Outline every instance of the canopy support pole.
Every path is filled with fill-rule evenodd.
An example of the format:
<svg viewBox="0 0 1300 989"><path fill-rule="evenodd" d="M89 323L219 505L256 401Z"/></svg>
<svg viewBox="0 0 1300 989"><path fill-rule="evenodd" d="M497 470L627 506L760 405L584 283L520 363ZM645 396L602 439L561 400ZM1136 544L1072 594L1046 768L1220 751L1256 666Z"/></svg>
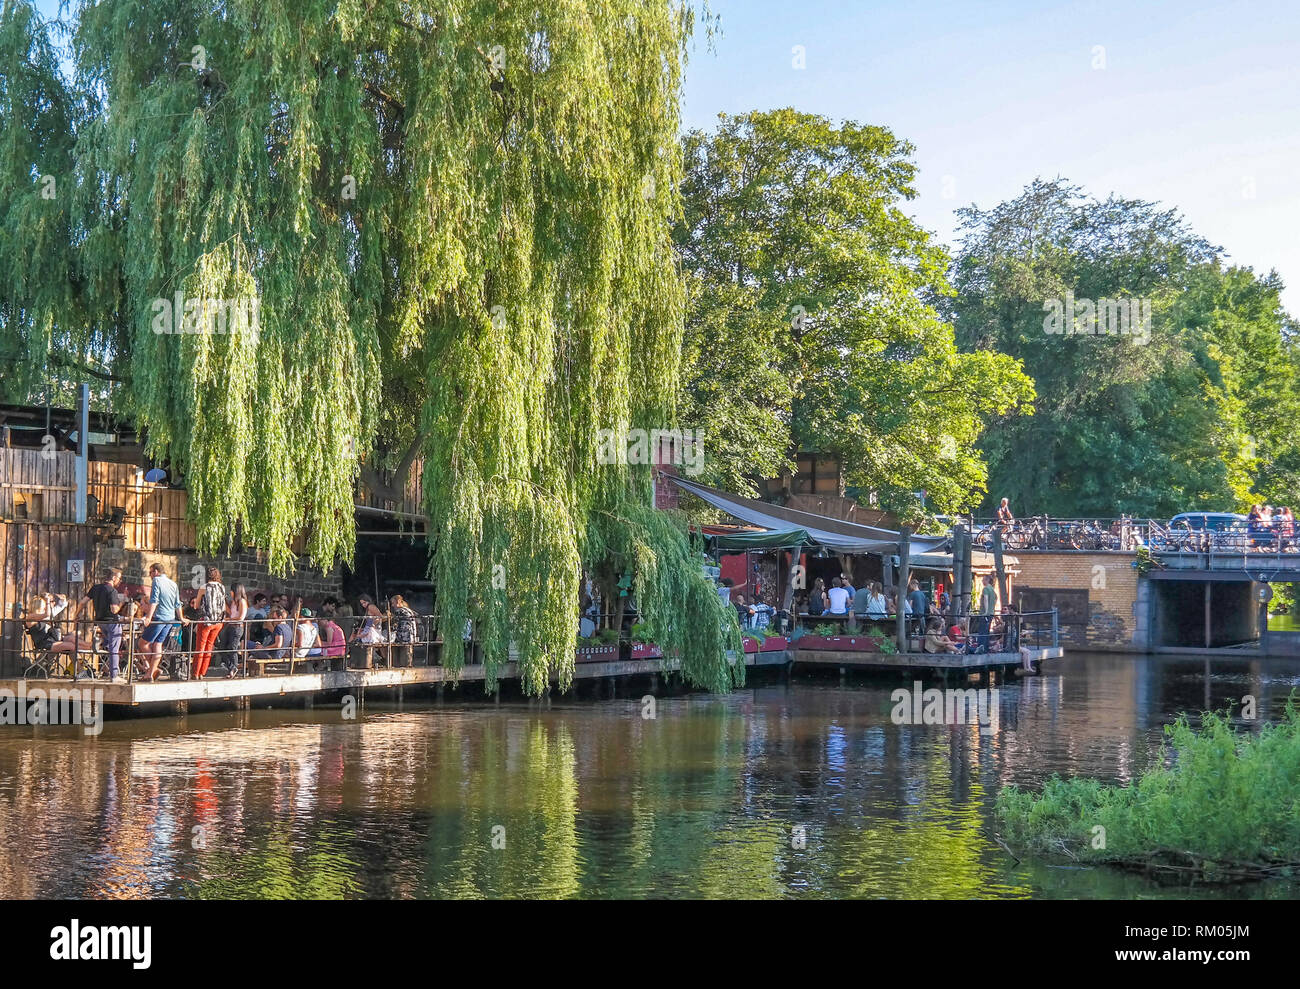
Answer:
<svg viewBox="0 0 1300 989"><path fill-rule="evenodd" d="M897 632L898 645L900 653L906 653L908 649L908 638L904 603L910 575L910 541L911 531L909 527L903 526L900 531L899 551L900 569L896 610ZM924 615L920 618L924 622Z"/></svg>

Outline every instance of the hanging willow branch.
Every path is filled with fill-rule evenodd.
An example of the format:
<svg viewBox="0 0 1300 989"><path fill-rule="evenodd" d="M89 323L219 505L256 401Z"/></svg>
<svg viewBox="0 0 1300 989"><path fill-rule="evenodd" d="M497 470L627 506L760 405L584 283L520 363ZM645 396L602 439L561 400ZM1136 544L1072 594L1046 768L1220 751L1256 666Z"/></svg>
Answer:
<svg viewBox="0 0 1300 989"><path fill-rule="evenodd" d="M3 0L0 19L0 206L6 213L0 265L19 274L0 293L1 342L17 353L111 354L113 377L127 380L123 406L147 433L151 454L185 473L201 551L215 551L236 532L265 550L277 571L292 566L291 542L302 532L315 565L352 559L355 481L378 451L409 449L420 454L438 611L450 667L460 666L463 626L472 620L493 680L513 648L530 694L570 682L582 575L630 571L645 620L690 681L722 689L741 674L723 656L736 631L674 520L653 510L647 466L597 462L598 431L673 426L684 298L666 223L679 212L679 86L693 12L675 0L540 1L528 4L355 0L313 6L294 0L175 0L162 15L154 0L110 0L78 9L69 82L50 32L29 3ZM200 333L209 301L255 303L256 329ZM56 174L60 195L42 202L34 176Z"/></svg>

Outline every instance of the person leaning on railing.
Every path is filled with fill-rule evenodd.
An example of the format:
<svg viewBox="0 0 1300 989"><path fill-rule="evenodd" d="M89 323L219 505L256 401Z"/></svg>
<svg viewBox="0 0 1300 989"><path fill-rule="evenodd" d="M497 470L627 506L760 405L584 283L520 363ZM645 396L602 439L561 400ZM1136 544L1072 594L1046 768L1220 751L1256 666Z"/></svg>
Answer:
<svg viewBox="0 0 1300 989"><path fill-rule="evenodd" d="M218 650L225 658L226 678L233 678L238 675L243 644L247 633L245 622L250 610L246 588L241 582L232 587L226 610L226 622L218 639Z"/></svg>
<svg viewBox="0 0 1300 989"><path fill-rule="evenodd" d="M168 577L162 565L155 563L148 569L151 579L151 590L148 604L145 611L145 630L142 637L142 647L146 655L148 666L146 679L151 682L157 679L163 656L164 643L173 633L181 617L181 604L179 590L175 582Z"/></svg>
<svg viewBox="0 0 1300 989"><path fill-rule="evenodd" d="M394 648L393 666L409 667L414 665L413 648L417 637L416 618L415 614L400 594L395 594L389 599Z"/></svg>
<svg viewBox="0 0 1300 989"><path fill-rule="evenodd" d="M978 615L971 621L971 629L972 637L975 641L974 653L987 653L989 648L990 629L993 617L996 613L997 597L992 576L986 574L983 578Z"/></svg>
<svg viewBox="0 0 1300 989"><path fill-rule="evenodd" d="M373 667L373 651L375 647L383 645L386 641L381 624L383 615L368 594L362 594L359 598L362 619L349 640L350 645L354 646L354 656L361 664L361 668L368 669Z"/></svg>
<svg viewBox="0 0 1300 989"><path fill-rule="evenodd" d="M198 680L205 676L211 661L212 653L227 616L228 604L228 593L222 581L220 570L214 565L206 568L206 582L196 595L195 606L199 617L194 629L194 658L193 677Z"/></svg>

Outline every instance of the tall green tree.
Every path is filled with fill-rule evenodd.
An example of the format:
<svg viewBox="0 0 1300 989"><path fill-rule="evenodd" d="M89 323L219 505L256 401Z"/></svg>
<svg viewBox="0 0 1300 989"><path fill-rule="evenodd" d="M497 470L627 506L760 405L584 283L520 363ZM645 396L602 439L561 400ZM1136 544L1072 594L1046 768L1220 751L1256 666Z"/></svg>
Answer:
<svg viewBox="0 0 1300 989"><path fill-rule="evenodd" d="M651 508L649 466L601 462L600 431L672 426L682 339L683 289L669 235L669 218L679 213L679 86L693 10L673 0L501 4L495 0L340 0L322 5L286 0L110 0L80 6L72 38L73 79L53 76L48 30L35 25L29 4L5 0L1 76L16 81L5 94L3 131L35 129L35 137L8 141L1 169L19 198L37 196L36 176L54 170L72 201L58 248L41 255L42 216L31 203L6 250L29 259L24 294L5 297L4 341L38 354L98 345L130 388L124 401L148 434L150 451L183 471L203 550L215 550L238 530L284 568L294 534L305 530L311 559L326 565L353 552L353 483L362 467L415 444L424 464L423 485L446 663L460 665L465 621L474 621L492 681L513 644L528 692L571 678L581 572L631 575L650 630L695 682L720 689L738 675L725 659L726 615L674 522ZM190 299L254 302L258 325L235 332L191 332L216 325ZM57 143L59 107L81 108L71 150ZM63 281L73 271L73 298L30 288Z"/></svg>
<svg viewBox="0 0 1300 989"><path fill-rule="evenodd" d="M1196 508L1229 510L1248 503L1265 456L1275 477L1286 478L1293 462L1284 424L1295 409L1294 347L1284 339L1278 279L1224 266L1218 249L1194 233L1175 210L1114 196L1098 201L1063 179L1032 182L1019 197L987 210L962 209L962 242L953 267L956 293L942 302L964 348L1014 355L1034 378L1039 397L1033 418L1015 412L996 421L981 442L990 466L989 510L1004 495L1019 513L1106 517L1123 512L1158 517ZM1083 300L1145 300L1150 310L1150 333L1104 334L1073 333L1055 320L1072 298L1084 317Z"/></svg>
<svg viewBox="0 0 1300 989"><path fill-rule="evenodd" d="M684 216L675 236L693 288L687 319L692 361L684 376L684 420L702 422L713 476L749 488L800 449L840 455L849 484L874 492L883 506L912 515L917 507L912 491L928 490L930 505L941 511L961 508L984 487L985 469L973 447L985 419L1032 399L1032 386L1011 359L989 352L958 354L952 331L932 305L946 290L947 253L902 210L914 195L912 147L882 127L843 123L788 109L721 118L717 131L685 136ZM719 403L717 391L725 386L728 401Z"/></svg>

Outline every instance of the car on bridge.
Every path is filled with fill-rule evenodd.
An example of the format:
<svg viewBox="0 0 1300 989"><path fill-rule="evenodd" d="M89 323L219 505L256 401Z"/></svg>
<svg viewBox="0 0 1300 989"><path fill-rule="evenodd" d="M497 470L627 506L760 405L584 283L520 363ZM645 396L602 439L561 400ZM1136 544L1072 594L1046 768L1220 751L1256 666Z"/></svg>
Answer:
<svg viewBox="0 0 1300 989"><path fill-rule="evenodd" d="M1238 551L1250 546L1250 531L1247 517L1236 513L1203 511L1181 513L1171 518L1167 531L1160 538L1153 533L1152 548L1201 551L1209 549Z"/></svg>
<svg viewBox="0 0 1300 989"><path fill-rule="evenodd" d="M1170 522L1170 528L1187 529L1194 532L1245 532L1248 520L1245 515L1223 512L1185 512L1174 516Z"/></svg>

